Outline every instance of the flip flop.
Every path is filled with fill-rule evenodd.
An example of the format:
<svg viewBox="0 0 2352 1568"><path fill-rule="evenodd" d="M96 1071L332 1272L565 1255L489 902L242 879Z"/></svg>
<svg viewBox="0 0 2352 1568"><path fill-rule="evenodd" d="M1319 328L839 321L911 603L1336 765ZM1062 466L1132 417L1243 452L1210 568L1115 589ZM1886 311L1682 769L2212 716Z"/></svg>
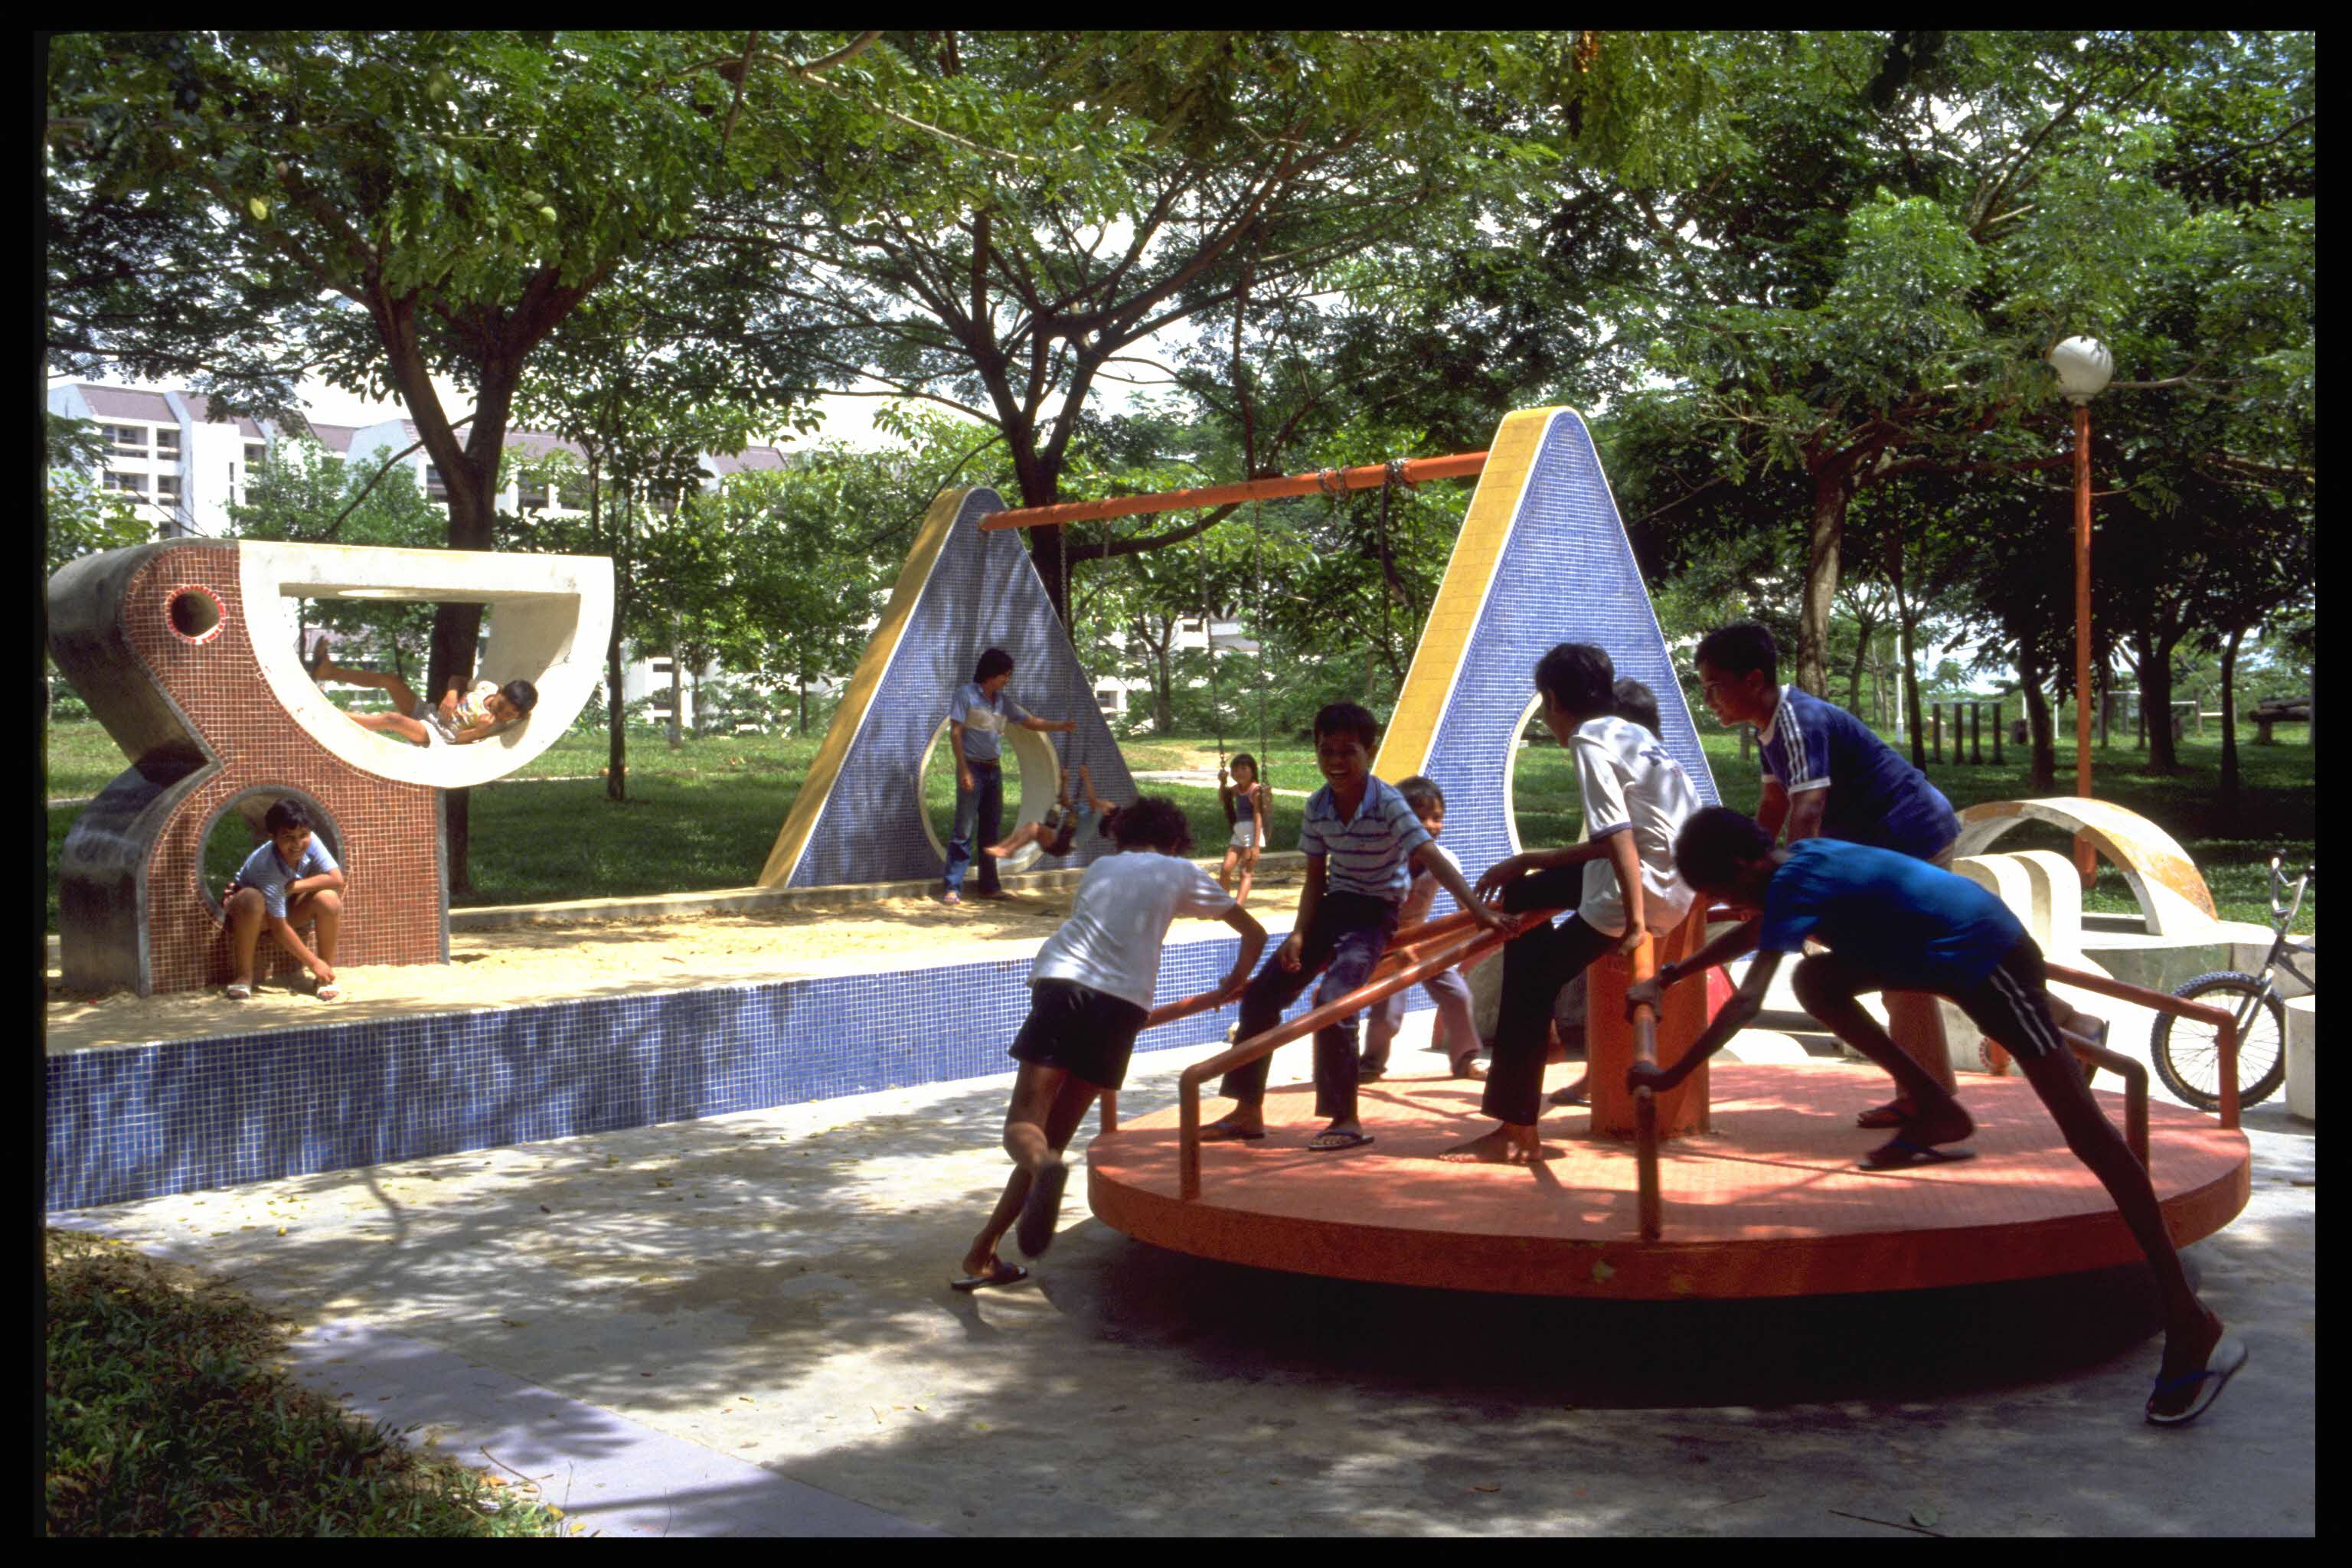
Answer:
<svg viewBox="0 0 2352 1568"><path fill-rule="evenodd" d="M1855 1125L1860 1128L1871 1130L1899 1128L1911 1120L1915 1113L1906 1109L1903 1101L1897 1100L1860 1113L1855 1119Z"/></svg>
<svg viewBox="0 0 2352 1568"><path fill-rule="evenodd" d="M1360 1084L1375 1083L1381 1081L1385 1076L1385 1068L1372 1068L1360 1067L1358 1080Z"/></svg>
<svg viewBox="0 0 2352 1568"><path fill-rule="evenodd" d="M1023 1268L1001 1263L997 1269L985 1276L969 1276L950 1281L950 1289L968 1293L984 1288L1014 1284L1028 1279L1028 1270Z"/></svg>
<svg viewBox="0 0 2352 1568"><path fill-rule="evenodd" d="M1266 1135L1263 1129L1244 1129L1224 1122L1215 1122L1202 1128L1199 1137L1201 1142L1250 1141L1262 1141Z"/></svg>
<svg viewBox="0 0 2352 1568"><path fill-rule="evenodd" d="M234 983L226 986L226 993L227 999L240 1002L249 1000L254 993L250 984Z"/></svg>
<svg viewBox="0 0 2352 1568"><path fill-rule="evenodd" d="M1485 1069L1477 1065L1475 1055L1466 1055L1452 1062L1451 1078L1474 1081L1484 1081L1488 1076Z"/></svg>
<svg viewBox="0 0 2352 1568"><path fill-rule="evenodd" d="M1589 1078L1584 1084L1565 1086L1549 1096L1549 1103L1556 1107L1581 1107L1589 1104Z"/></svg>
<svg viewBox="0 0 2352 1568"><path fill-rule="evenodd" d="M1307 1147L1314 1152L1339 1152L1371 1144L1374 1141L1372 1136L1360 1132L1339 1132L1328 1131L1317 1135Z"/></svg>
<svg viewBox="0 0 2352 1568"><path fill-rule="evenodd" d="M1039 1257L1051 1246L1068 1176L1067 1165L1057 1159L1042 1169L1034 1178L1014 1232L1016 1243L1024 1254L1033 1258Z"/></svg>
<svg viewBox="0 0 2352 1568"><path fill-rule="evenodd" d="M2162 1426L2183 1426L2196 1419L2218 1398L2229 1381L2246 1364L2250 1353L2238 1337L2225 1334L2213 1347L2202 1370L2170 1379L2157 1378L2146 1413L2147 1423ZM2159 1414L2153 1404L2161 1394L2204 1384L2201 1394L2186 1409L2172 1415Z"/></svg>
<svg viewBox="0 0 2352 1568"><path fill-rule="evenodd" d="M330 1002L339 999L341 993L339 985L331 984L320 985L314 993L318 1000Z"/></svg>
<svg viewBox="0 0 2352 1568"><path fill-rule="evenodd" d="M1955 1145L1937 1147L1920 1143L1906 1136L1899 1135L1864 1155L1857 1163L1859 1168L1870 1171L1892 1171L1905 1169L1914 1165L1958 1163L1975 1158L1974 1151Z"/></svg>

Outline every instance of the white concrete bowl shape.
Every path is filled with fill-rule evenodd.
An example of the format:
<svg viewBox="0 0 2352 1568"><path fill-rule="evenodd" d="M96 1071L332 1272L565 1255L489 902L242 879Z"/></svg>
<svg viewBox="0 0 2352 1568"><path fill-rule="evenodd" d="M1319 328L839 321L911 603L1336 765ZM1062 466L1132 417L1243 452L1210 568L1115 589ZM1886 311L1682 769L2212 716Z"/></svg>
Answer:
<svg viewBox="0 0 2352 1568"><path fill-rule="evenodd" d="M563 735L593 693L603 673L613 614L613 574L609 558L367 547L245 541L239 542L239 578L251 638L264 678L294 721L331 752L373 776L446 789L471 787L509 774L540 755ZM476 679L532 681L540 700L526 720L490 738L461 746L420 746L363 729L332 703L300 665L292 601L299 598L478 603L492 607L491 632Z"/></svg>

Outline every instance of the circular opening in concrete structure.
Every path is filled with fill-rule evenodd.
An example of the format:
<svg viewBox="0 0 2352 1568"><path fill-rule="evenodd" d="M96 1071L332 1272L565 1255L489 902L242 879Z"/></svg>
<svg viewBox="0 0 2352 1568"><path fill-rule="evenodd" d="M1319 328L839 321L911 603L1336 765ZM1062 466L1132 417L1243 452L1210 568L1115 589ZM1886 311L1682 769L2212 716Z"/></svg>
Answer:
<svg viewBox="0 0 2352 1568"><path fill-rule="evenodd" d="M287 784L255 786L236 794L218 806L204 825L198 866L199 890L216 919L225 919L222 893L247 858L269 837L263 823L268 809L281 799L298 800L310 815L315 834L340 865L344 862L343 842L332 816L314 796Z"/></svg>
<svg viewBox="0 0 2352 1568"><path fill-rule="evenodd" d="M1567 751L1553 741L1540 720L1541 697L1532 699L1513 731L1510 752L1503 761L1505 817L1512 854L1529 848L1552 848L1579 842L1584 826L1574 766Z"/></svg>
<svg viewBox="0 0 2352 1568"><path fill-rule="evenodd" d="M1008 779L1002 833L1009 833L1014 826L1038 820L1059 795L1060 763L1048 736L1016 727L1004 731L1003 750L1010 752L1018 781ZM955 761L946 742L950 724L942 720L927 745L918 773L923 827L933 851L944 867L947 843L952 833L957 783ZM1031 869L1042 856L1039 847L1031 845L999 863L1000 873ZM974 845L975 858L982 847Z"/></svg>
<svg viewBox="0 0 2352 1568"><path fill-rule="evenodd" d="M222 601L209 589L199 584L184 584L174 590L167 604L168 621L175 634L192 643L202 644L217 636L226 614Z"/></svg>

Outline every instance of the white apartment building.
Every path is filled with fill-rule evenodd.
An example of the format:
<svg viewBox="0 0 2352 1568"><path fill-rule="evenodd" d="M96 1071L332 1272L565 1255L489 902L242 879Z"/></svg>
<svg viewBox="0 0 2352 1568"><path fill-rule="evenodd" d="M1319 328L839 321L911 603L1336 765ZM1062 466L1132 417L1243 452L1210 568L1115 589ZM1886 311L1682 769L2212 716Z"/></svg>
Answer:
<svg viewBox="0 0 2352 1568"><path fill-rule="evenodd" d="M52 384L47 393L48 408L61 416L96 422L106 443L97 479L131 499L135 515L151 523L158 539L224 536L229 530L228 506L244 502L248 475L282 444L307 434L356 467L371 469L417 441L415 423L395 417L358 427L306 421L299 430L270 421L214 416L205 396L183 390L146 390L85 383ZM623 700L656 700L655 718L667 721L673 676L669 656L645 654L624 667ZM565 514L584 510L584 497L551 494L548 485L511 482L497 500L503 510ZM733 456L705 456L702 464L709 486L737 472L781 468L788 458L775 447L757 447ZM507 447L527 458L562 449L585 460L579 447L542 432L510 431ZM404 457L428 500L446 500L446 489L436 468L420 448ZM693 686L683 682L681 721L693 721Z"/></svg>

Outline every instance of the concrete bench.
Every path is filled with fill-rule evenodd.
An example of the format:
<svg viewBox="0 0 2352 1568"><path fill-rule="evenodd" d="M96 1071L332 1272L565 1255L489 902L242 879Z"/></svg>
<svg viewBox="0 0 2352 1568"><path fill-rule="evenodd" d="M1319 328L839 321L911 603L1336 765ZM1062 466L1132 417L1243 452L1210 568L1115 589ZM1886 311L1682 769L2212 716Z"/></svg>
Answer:
<svg viewBox="0 0 2352 1568"><path fill-rule="evenodd" d="M2285 1045L2285 1100L2289 1113L2303 1121L2315 1123L2315 995L2308 995L2289 999L2285 1005L2287 1023Z"/></svg>

